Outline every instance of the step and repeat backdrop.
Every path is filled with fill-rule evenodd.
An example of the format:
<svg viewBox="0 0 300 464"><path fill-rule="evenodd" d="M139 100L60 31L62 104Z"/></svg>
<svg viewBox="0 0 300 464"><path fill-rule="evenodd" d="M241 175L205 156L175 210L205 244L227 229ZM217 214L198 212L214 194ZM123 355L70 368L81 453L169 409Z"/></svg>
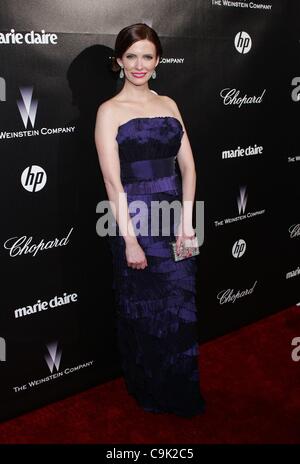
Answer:
<svg viewBox="0 0 300 464"><path fill-rule="evenodd" d="M150 89L175 99L181 112L193 150L197 171L196 200L204 203L204 240L198 257L197 300L199 311L199 342L205 342L299 302L300 256L299 176L300 160L298 135L300 83L298 22L300 10L296 2L281 0L234 1L218 0L156 0L96 1L63 0L27 1L26 8L21 0L2 0L0 12L0 50L1 248L2 283L0 321L1 421L122 375L115 329L115 303L112 282L112 261L107 238L97 235L96 226L101 214L97 213L97 204L107 198L94 141L95 116L98 106L120 90L123 82L109 70L116 35L124 26L143 21L158 31L163 47L163 55L157 68L157 79L149 81Z"/></svg>

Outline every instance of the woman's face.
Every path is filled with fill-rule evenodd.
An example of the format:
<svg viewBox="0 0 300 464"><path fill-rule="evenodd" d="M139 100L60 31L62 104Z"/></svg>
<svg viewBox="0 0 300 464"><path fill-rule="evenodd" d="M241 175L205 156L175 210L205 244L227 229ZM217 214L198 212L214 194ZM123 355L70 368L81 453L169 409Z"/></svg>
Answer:
<svg viewBox="0 0 300 464"><path fill-rule="evenodd" d="M122 60L119 59L117 60L119 64L123 64L124 68L123 69L126 77L132 82L136 84L140 83L144 83L150 79L153 71L157 65L159 61L159 57L156 57L156 49L154 44L150 40L144 39L146 40L140 40L131 45L122 56Z"/></svg>

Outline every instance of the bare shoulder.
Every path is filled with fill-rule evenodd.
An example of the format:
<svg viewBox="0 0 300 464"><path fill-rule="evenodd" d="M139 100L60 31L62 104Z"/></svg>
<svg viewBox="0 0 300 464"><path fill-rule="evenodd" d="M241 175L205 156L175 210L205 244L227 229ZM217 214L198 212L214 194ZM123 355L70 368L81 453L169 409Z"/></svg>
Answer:
<svg viewBox="0 0 300 464"><path fill-rule="evenodd" d="M98 107L96 120L96 124L108 127L112 130L116 130L118 126L118 108L114 100L112 98L110 99L105 101Z"/></svg>
<svg viewBox="0 0 300 464"><path fill-rule="evenodd" d="M171 113L181 121L181 122L183 126L183 122L181 114L177 104L175 100L170 97L165 95L160 97L164 100L162 100Z"/></svg>

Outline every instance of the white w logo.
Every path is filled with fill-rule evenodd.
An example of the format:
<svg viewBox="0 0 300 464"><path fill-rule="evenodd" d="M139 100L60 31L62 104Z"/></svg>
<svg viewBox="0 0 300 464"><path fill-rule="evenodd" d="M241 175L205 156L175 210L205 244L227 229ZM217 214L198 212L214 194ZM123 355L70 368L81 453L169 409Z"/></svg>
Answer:
<svg viewBox="0 0 300 464"><path fill-rule="evenodd" d="M244 213L245 211L247 202L246 187L241 187L240 190L240 195L238 199L237 199L239 214Z"/></svg>
<svg viewBox="0 0 300 464"><path fill-rule="evenodd" d="M29 117L32 127L34 127L37 109L38 101L34 99L32 101L33 87L21 87L20 90L22 100L17 100L17 103L25 128L27 128L28 119Z"/></svg>
<svg viewBox="0 0 300 464"><path fill-rule="evenodd" d="M47 345L48 353L50 353L45 355L45 359L49 368L51 373L53 372L54 368L55 365L57 372L59 369L61 358L62 351L58 349L58 342L53 342Z"/></svg>

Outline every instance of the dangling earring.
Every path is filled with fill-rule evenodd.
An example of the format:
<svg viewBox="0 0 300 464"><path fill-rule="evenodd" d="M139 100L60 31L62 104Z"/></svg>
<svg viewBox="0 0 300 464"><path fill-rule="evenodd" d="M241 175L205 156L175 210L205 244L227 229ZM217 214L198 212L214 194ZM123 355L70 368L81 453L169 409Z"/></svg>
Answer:
<svg viewBox="0 0 300 464"><path fill-rule="evenodd" d="M123 67L121 67L121 70L119 76L121 78L125 77L124 76L124 74Z"/></svg>
<svg viewBox="0 0 300 464"><path fill-rule="evenodd" d="M152 74L152 78L155 79L156 77L156 73L155 68Z"/></svg>

